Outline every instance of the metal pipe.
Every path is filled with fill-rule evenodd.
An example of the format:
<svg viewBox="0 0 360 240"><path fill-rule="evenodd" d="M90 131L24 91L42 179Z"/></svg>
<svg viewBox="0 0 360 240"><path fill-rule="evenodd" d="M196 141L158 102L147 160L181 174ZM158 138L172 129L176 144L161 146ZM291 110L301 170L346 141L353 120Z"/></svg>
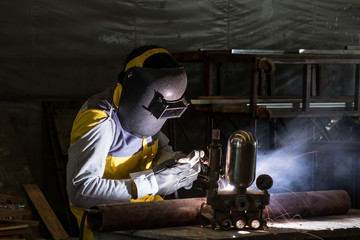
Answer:
<svg viewBox="0 0 360 240"><path fill-rule="evenodd" d="M325 191L296 192L285 193L281 193L273 194L270 197L270 204L266 207L264 217L265 215L265 219L271 219L284 218L289 219L297 216L302 217L322 216L329 215L345 214L350 208L351 202L350 197L346 191L340 190L329 190Z"/></svg>
<svg viewBox="0 0 360 240"><path fill-rule="evenodd" d="M124 203L109 205L101 205L91 208L88 213L87 220L89 229L94 232L106 232L119 230L140 229L167 227L191 225L200 224L200 207L203 202L206 202L206 198L191 198L187 199L179 199L159 201L144 202Z"/></svg>
<svg viewBox="0 0 360 240"><path fill-rule="evenodd" d="M200 225L200 208L202 203L206 202L206 198L190 198L186 199L181 199L147 202L123 203L112 205L101 205L88 209L88 214L87 219L90 230L94 232L104 232L124 230L145 229L151 228L170 227L193 225ZM332 190L330 191L296 192L288 193L279 193L271 194L270 199L270 203L265 210L264 219L291 218L297 215L304 217L343 214L345 214L350 208L350 198L346 191L340 190Z"/></svg>

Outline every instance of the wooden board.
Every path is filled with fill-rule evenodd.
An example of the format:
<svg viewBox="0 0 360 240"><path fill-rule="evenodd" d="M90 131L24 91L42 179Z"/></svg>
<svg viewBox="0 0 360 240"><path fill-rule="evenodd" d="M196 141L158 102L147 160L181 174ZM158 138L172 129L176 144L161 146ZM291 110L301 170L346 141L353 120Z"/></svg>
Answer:
<svg viewBox="0 0 360 240"><path fill-rule="evenodd" d="M30 215L32 214L30 210L24 210L14 209L10 209L0 208L0 217L10 217L21 216Z"/></svg>
<svg viewBox="0 0 360 240"><path fill-rule="evenodd" d="M24 184L23 186L26 192L30 199L40 216L50 233L54 239L64 239L69 237L69 235L68 235L59 221L57 217L48 203L45 197L39 188L37 184Z"/></svg>
<svg viewBox="0 0 360 240"><path fill-rule="evenodd" d="M1 194L0 195L0 202L1 204L5 204L9 202L14 203L24 203L25 201L26 200L19 198L21 197L16 196Z"/></svg>
<svg viewBox="0 0 360 240"><path fill-rule="evenodd" d="M0 237L7 236L21 235L29 233L29 229L27 228L22 228L24 229L19 229L4 231L0 231Z"/></svg>
<svg viewBox="0 0 360 240"><path fill-rule="evenodd" d="M14 219L0 219L0 224L3 223L7 223L22 224L26 224L30 227L35 227L39 226L39 221L30 220Z"/></svg>
<svg viewBox="0 0 360 240"><path fill-rule="evenodd" d="M21 224L15 223L0 223L0 232L4 231L20 229L28 228L30 226L27 224L23 224L19 223Z"/></svg>
<svg viewBox="0 0 360 240"><path fill-rule="evenodd" d="M1 237L6 236L11 236L20 235L28 233L29 230L28 229L29 225L28 224L18 223L13 223L5 222L7 223L1 222L0 225L0 235Z"/></svg>

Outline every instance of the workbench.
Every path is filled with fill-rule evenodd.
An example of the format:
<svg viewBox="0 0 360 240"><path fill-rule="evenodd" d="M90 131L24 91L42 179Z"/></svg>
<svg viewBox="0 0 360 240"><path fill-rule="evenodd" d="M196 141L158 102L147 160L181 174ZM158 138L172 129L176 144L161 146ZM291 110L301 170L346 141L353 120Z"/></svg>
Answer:
<svg viewBox="0 0 360 240"><path fill-rule="evenodd" d="M268 221L268 230L234 230L224 231L220 230L216 231L209 227L191 226L187 226L163 228L150 229L131 231L120 231L105 233L94 233L94 240L131 239L152 239L173 240L211 239L215 240L238 239L277 239L289 239L360 239L360 209L351 209L346 215L337 215L317 217L311 217L304 219L295 218L293 219L280 219Z"/></svg>

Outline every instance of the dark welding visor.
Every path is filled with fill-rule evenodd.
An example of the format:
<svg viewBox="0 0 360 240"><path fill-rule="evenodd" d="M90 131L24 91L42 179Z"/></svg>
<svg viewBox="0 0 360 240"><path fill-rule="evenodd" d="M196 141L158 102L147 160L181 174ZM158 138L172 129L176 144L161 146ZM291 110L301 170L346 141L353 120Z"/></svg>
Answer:
<svg viewBox="0 0 360 240"><path fill-rule="evenodd" d="M180 99L172 101L168 101L164 98L162 94L156 91L155 92L154 96L148 107L143 107L147 110L152 113L152 115L158 119L166 119L177 118L181 116L187 108L189 104L183 96Z"/></svg>

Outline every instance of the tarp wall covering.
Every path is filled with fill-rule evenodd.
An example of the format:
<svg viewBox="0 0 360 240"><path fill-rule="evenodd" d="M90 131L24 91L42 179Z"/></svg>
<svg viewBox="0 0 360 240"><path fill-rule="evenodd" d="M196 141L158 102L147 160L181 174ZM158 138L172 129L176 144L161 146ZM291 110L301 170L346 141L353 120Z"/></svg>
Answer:
<svg viewBox="0 0 360 240"><path fill-rule="evenodd" d="M122 57L136 46L147 44L156 44L166 47L172 51L189 51L201 48L212 49L244 48L249 49L292 49L305 48L322 49L342 49L347 45L360 45L360 3L355 0L340 1L336 0L317 1L305 0L294 1L264 0L253 1L249 0L183 1L114 1L97 1L93 0L79 1L14 0L0 2L1 19L0 56L1 63L0 68L0 97L12 99L16 96L27 97L68 97L91 94L99 89L112 83L122 65Z"/></svg>

